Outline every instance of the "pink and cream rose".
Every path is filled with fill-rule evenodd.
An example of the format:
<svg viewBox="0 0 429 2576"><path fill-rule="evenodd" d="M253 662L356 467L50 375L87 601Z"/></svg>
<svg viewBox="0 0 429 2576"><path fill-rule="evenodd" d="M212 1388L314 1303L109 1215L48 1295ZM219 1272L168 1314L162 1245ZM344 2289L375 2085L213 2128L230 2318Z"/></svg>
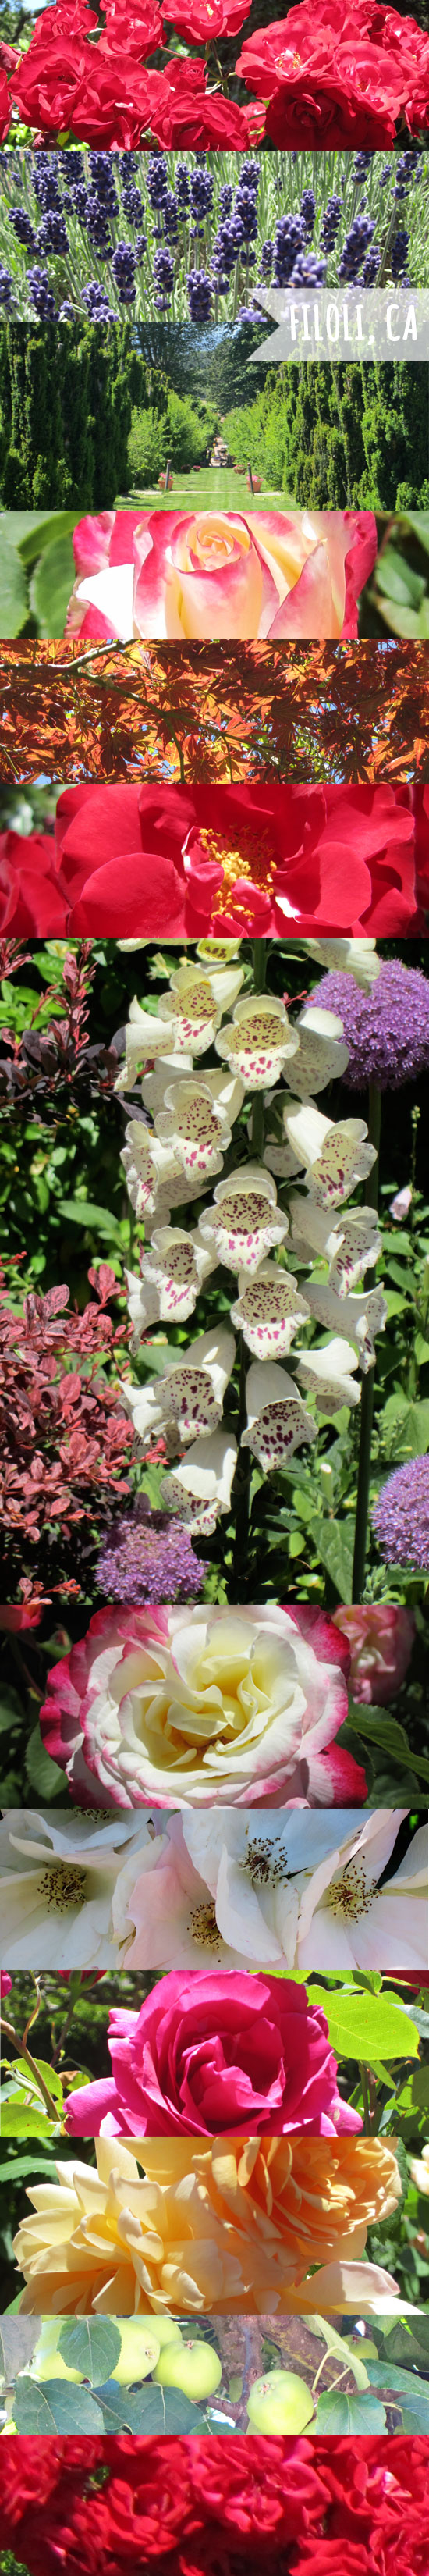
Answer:
<svg viewBox="0 0 429 2576"><path fill-rule="evenodd" d="M315 1609L265 1606L249 1609L103 1608L92 1618L86 1637L50 1672L41 1723L46 1749L66 1772L70 1788L80 1804L127 1808L150 1804L161 1807L324 1805L358 1803L366 1798L365 1774L335 1740L348 1714L349 1649L331 1620Z"/></svg>
<svg viewBox="0 0 429 2576"><path fill-rule="evenodd" d="M399 1692L408 1670L415 1634L415 1620L413 1612L399 1606L379 1603L363 1607L340 1608L334 1614L335 1623L347 1640L351 1654L350 1689L352 1698L358 1703L372 1703L389 1707L394 1696Z"/></svg>
<svg viewBox="0 0 429 2576"><path fill-rule="evenodd" d="M373 568L378 544L374 513L349 511L280 513L258 510L250 514L203 510L191 512L173 511L109 511L80 521L74 532L76 579L67 617L67 633L95 638L191 640L263 640L356 638L358 633L358 597Z"/></svg>

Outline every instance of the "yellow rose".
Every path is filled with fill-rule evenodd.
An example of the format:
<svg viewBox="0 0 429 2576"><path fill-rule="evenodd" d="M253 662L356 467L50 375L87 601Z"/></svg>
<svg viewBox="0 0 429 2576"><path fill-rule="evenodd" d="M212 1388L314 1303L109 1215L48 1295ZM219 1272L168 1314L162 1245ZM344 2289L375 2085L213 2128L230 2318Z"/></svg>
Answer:
<svg viewBox="0 0 429 2576"><path fill-rule="evenodd" d="M21 2222L14 2250L27 2282L21 2306L28 2314L104 2313L115 2315L269 2312L371 2312L396 2297L395 2283L388 2274L363 2262L368 2225L382 2221L397 2207L401 2186L393 2149L379 2139L348 2137L338 2139L265 2137L208 2140L198 2144L177 2138L126 2142L105 2138L96 2141L97 2169L85 2162L57 2163L57 2182L39 2184L29 2195L35 2214ZM323 2265L313 2278L307 2277L315 2264Z"/></svg>

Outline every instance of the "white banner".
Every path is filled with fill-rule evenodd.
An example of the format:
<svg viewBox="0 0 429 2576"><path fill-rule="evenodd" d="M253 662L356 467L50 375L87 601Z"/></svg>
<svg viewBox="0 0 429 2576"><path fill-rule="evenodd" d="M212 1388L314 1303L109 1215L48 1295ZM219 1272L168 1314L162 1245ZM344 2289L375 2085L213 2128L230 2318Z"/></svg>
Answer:
<svg viewBox="0 0 429 2576"><path fill-rule="evenodd" d="M367 361L429 361L429 290L408 289L361 290L357 287L308 290L291 286L281 289L255 289L255 299L277 327L253 354L248 363L312 360Z"/></svg>

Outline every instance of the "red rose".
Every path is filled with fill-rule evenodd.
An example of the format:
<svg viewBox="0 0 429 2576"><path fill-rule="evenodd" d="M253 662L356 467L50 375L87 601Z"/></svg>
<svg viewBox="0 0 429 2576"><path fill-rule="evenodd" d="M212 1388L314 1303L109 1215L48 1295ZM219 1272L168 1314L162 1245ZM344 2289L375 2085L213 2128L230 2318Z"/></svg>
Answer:
<svg viewBox="0 0 429 2576"><path fill-rule="evenodd" d="M106 11L106 21L100 41L99 54L109 55L127 53L143 62L158 48L163 46L163 20L159 9L152 0L147 0L146 8L143 0L137 0L130 10L124 5L124 0L107 0Z"/></svg>
<svg viewBox="0 0 429 2576"><path fill-rule="evenodd" d="M393 145L397 120L402 113L411 128L429 122L429 40L411 19L404 21L394 9L377 5L377 0L354 0L353 9L346 15L341 0L304 0L287 15L253 34L244 44L236 68L250 89L268 101L266 132L281 149L299 141L299 145L340 148L349 141L355 145Z"/></svg>
<svg viewBox="0 0 429 2576"><path fill-rule="evenodd" d="M61 936L66 929L66 910L58 881L55 860L55 844L54 839L36 832L27 836L7 830L0 834L0 923L2 932L8 931L13 935Z"/></svg>
<svg viewBox="0 0 429 2576"><path fill-rule="evenodd" d="M208 44L222 37L233 37L239 30L248 14L248 0L165 0L165 15L180 35L197 44Z"/></svg>
<svg viewBox="0 0 429 2576"><path fill-rule="evenodd" d="M205 66L201 59L188 60L177 58L169 61L159 79L158 100L154 103L151 116L151 132L162 147L195 150L221 149L246 150L249 143L249 111L224 98L218 91L207 92L205 84Z"/></svg>
<svg viewBox="0 0 429 2576"><path fill-rule="evenodd" d="M300 786L218 786L214 808L212 788L90 784L66 790L59 800L56 819L56 859L49 839L4 834L0 846L0 930L46 935L178 937L272 935L293 937L351 935L411 936L423 928L416 895L415 839L417 818L419 841L419 904L429 892L429 791L398 787Z"/></svg>
<svg viewBox="0 0 429 2576"><path fill-rule="evenodd" d="M152 126L152 111L164 86L163 75L147 72L137 64L132 54L115 52L114 61L82 42L67 40L54 44L51 39L46 48L46 59L40 43L33 56L32 44L10 89L23 118L29 125L36 124L42 131L59 132L69 127L78 140L110 149L132 149L137 147L145 130Z"/></svg>
<svg viewBox="0 0 429 2576"><path fill-rule="evenodd" d="M7 136L9 129L11 117L11 100L8 82L5 69L1 68L0 73L0 141L3 142ZM3 63L6 49L2 47Z"/></svg>

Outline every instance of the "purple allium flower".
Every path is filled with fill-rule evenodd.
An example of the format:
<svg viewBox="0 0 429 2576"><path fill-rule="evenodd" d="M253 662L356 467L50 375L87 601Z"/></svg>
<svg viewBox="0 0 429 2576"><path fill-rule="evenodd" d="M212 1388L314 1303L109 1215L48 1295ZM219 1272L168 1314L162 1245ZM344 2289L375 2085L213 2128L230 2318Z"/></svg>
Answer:
<svg viewBox="0 0 429 2576"><path fill-rule="evenodd" d="M373 1525L378 1544L386 1562L426 1572L429 1568L429 1456L413 1458L400 1467L386 1480L373 1510Z"/></svg>
<svg viewBox="0 0 429 2576"><path fill-rule="evenodd" d="M145 1497L140 1497L134 1510L114 1520L105 1536L98 1561L97 1583L105 1598L139 1606L168 1602L185 1604L202 1596L207 1565L195 1555L188 1531L181 1523L159 1510L152 1510Z"/></svg>
<svg viewBox="0 0 429 2576"><path fill-rule="evenodd" d="M333 971L322 978L317 988L317 1006L338 1013L343 1023L345 1040L349 1050L349 1061L342 1079L348 1088L364 1090L371 1079L383 1090L396 1089L429 1066L429 982L420 970L405 967L400 959L383 961L378 976L369 993L361 991L352 974Z"/></svg>

